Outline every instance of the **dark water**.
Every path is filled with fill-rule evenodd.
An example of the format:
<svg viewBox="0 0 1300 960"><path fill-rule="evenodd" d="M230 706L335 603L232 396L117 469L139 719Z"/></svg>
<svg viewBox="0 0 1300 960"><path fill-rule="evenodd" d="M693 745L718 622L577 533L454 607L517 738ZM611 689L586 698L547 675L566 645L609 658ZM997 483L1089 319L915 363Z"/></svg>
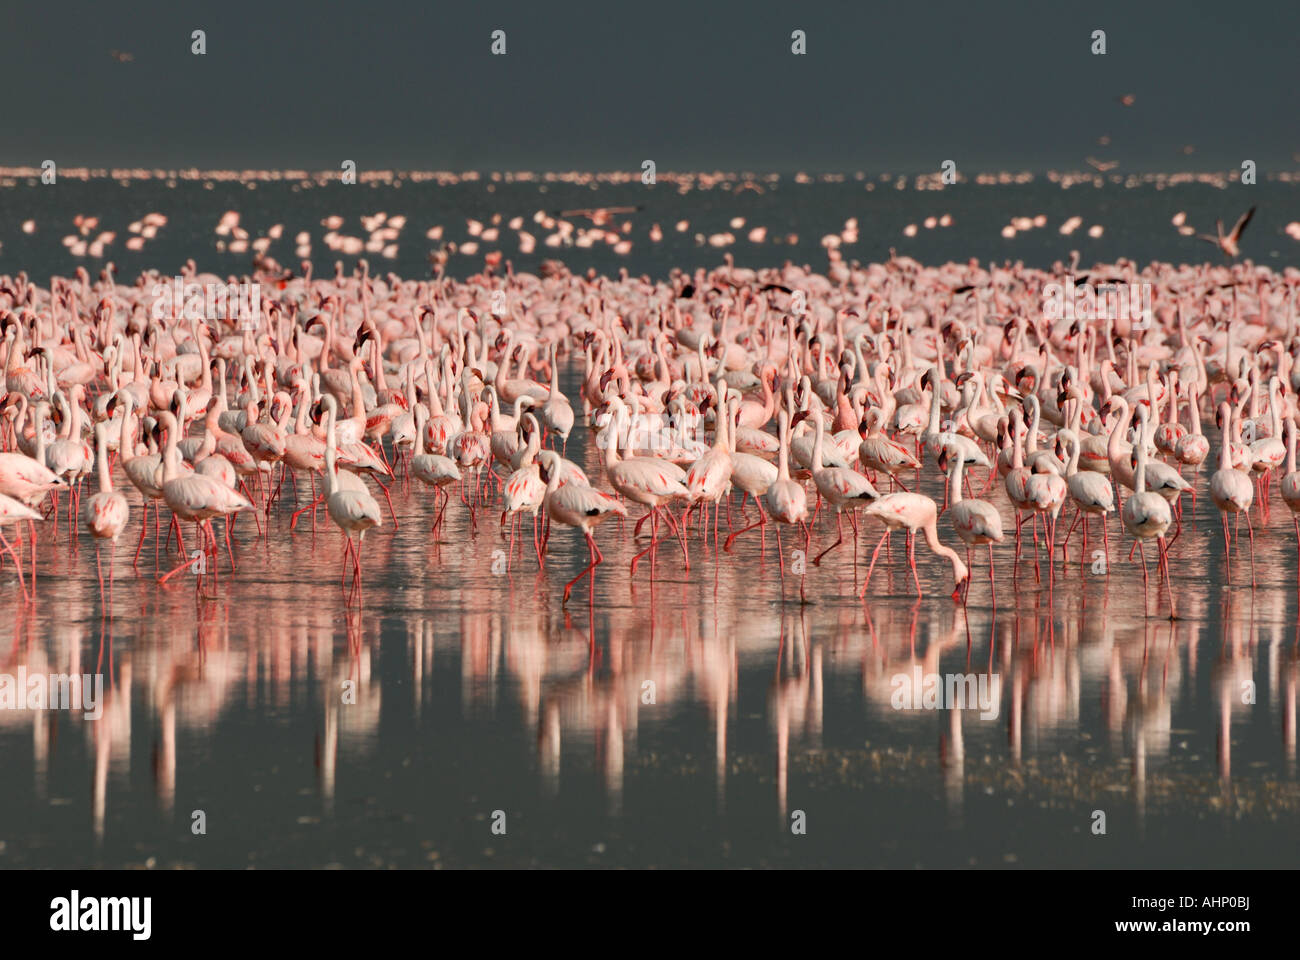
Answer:
<svg viewBox="0 0 1300 960"><path fill-rule="evenodd" d="M215 600L199 599L189 574L160 589L153 576L179 559L148 544L132 570L140 514L137 494L119 552L112 618L100 606L90 539L42 533L37 603L22 605L11 563L0 574L0 671L104 673L109 690L101 720L61 711L0 710L0 866L929 866L1292 866L1300 806L1296 775L1297 579L1295 530L1280 499L1257 529L1258 590L1251 591L1244 528L1229 587L1218 517L1206 494L1206 471L1171 557L1180 618L1171 624L1153 562L1149 590L1113 520L1108 573L1093 572L1096 528L1082 567L1075 533L1069 569L1035 581L1031 539L1017 571L1009 543L997 551L996 607L979 556L967 608L952 603L949 565L917 549L925 599L915 600L899 536L881 560L865 604L855 596L880 530L868 523L857 540L806 571L807 605L800 605L794 541L786 537L783 586L771 535L761 556L756 531L727 555L693 538L689 575L671 541L630 579L631 538L611 522L596 534L605 554L592 603L584 581L565 610L559 592L587 558L579 534L556 528L546 571L539 574L528 543L501 573L506 548L490 510L473 526L455 498L439 542L429 535L434 500L419 486L393 488L400 529L388 523L366 540L364 597L348 606L338 584L340 538L325 516L289 534L288 503L273 510L266 540L247 516L235 525L237 574L222 564ZM716 263L720 251L675 239L669 224L684 216L711 232L736 215L801 234L800 257L821 263L816 238L858 216L865 260L893 245L922 259L1018 257L1045 264L1078 245L1086 257L1191 258L1205 255L1167 224L1180 208L1195 222L1235 215L1248 188L1269 199L1252 226L1247 252L1268 263L1295 262L1280 209L1295 206L1291 187L1063 190L1040 185L927 193L790 185L773 194L655 193L637 227L660 218L671 240L656 248L640 237L632 255L545 249L575 266L663 273L670 265ZM77 211L122 234L129 221L157 209L172 220L136 259L115 248L122 279L146 263L169 270L189 255L218 271L242 269L248 258L215 255L211 230L223 210L242 209L250 233L281 221L289 234L331 213L406 213L411 219L392 270L420 272L431 223L575 203L529 186L503 189L269 189L88 185L0 188L0 273L25 267L38 276L76 266L58 243ZM894 709L892 677L921 671L991 676L998 712ZM1006 242L997 236L1002 212L1053 217L1048 227ZM1057 235L1058 215L1107 224L1102 241ZM901 225L947 211L956 223L903 241ZM740 262L773 263L789 249L736 244ZM600 482L592 444L578 430L568 450ZM625 187L581 192L601 204L623 202ZM834 524L822 515L812 549L830 544ZM1000 483L990 495L1013 528ZM41 224L33 236L16 230L30 216Z"/></svg>
<svg viewBox="0 0 1300 960"><path fill-rule="evenodd" d="M483 253L498 249L520 270L535 270L543 258L560 258L574 270L629 271L663 277L674 267L714 266L730 251L741 266L776 266L788 259L824 269L823 238L858 220L858 241L840 247L846 260L883 261L892 249L925 262L1021 260L1045 268L1078 249L1084 264L1127 257L1138 261L1198 262L1219 255L1205 242L1180 234L1170 221L1180 211L1195 230L1213 234L1216 218L1231 224L1250 205L1259 208L1243 240L1242 255L1275 268L1300 264L1300 245L1283 231L1287 223L1300 218L1300 184L1262 178L1258 185L1138 182L1129 188L1117 173L1114 182L1063 188L1040 174L1033 183L997 185L963 183L940 190L917 190L913 179L897 190L898 178L799 183L788 175L750 190L731 180L681 193L677 185L662 180L654 185L480 182L441 186L428 182L353 185L271 182L241 183L176 180L174 189L159 180L78 180L63 176L50 186L25 178L0 178L0 275L25 269L38 278L84 266L94 275L111 259L122 282L147 268L172 274L189 258L218 275L248 272L252 254L220 252L215 229L226 211L237 211L250 243L279 223L284 232L267 250L280 264L298 270L295 239L300 230L311 234L311 254L318 276L340 261L350 270L359 258L329 251L322 219L335 215L345 218L338 235L368 239L360 219L381 213L406 217L393 258L366 252L374 273L393 271L404 277L429 276L428 254L442 242L469 242L466 221L501 217L497 242L481 243L476 255L453 254L446 270L459 278L481 269ZM545 247L546 230L533 221L535 213L613 206L641 206L604 227L633 242L629 254L620 256L602 239L589 246ZM117 235L100 258L71 256L61 240L79 232L73 222L77 215L99 218L87 241L108 230ZM169 220L138 253L126 249L130 224L155 211ZM1015 217L1044 216L1047 224L1004 239L1000 231ZM517 216L537 241L533 254L521 254L518 233L507 226ZM730 232L736 241L723 249L710 246L707 237ZM951 226L925 229L925 218L951 215ZM1058 229L1071 217L1083 218L1080 227L1066 237ZM756 226L768 229L762 244L747 238ZM648 233L656 222L664 232L662 242L652 242ZM442 241L427 240L427 230L444 226ZM574 216L575 229L592 229L590 221ZM1092 225L1103 226L1101 238L1087 236ZM26 220L36 221L34 234L20 229ZM903 235L909 223L918 226L915 238ZM739 216L744 227L729 226Z"/></svg>

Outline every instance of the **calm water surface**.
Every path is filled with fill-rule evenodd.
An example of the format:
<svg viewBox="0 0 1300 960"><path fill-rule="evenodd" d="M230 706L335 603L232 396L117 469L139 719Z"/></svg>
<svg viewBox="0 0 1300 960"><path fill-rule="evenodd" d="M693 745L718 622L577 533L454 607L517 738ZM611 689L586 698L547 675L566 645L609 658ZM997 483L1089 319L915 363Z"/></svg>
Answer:
<svg viewBox="0 0 1300 960"><path fill-rule="evenodd" d="M1180 619L1171 624L1155 574L1144 602L1141 569L1113 525L1109 577L1080 566L1076 532L1068 571L1035 583L1031 540L1015 577L1010 546L999 550L996 608L979 558L968 608L952 603L950 567L917 549L926 598L916 603L899 536L863 604L855 596L880 528L864 527L855 557L847 545L806 573L807 606L788 565L783 591L773 543L747 534L729 556L693 538L689 576L671 540L630 580L631 543L612 522L597 532L605 555L592 604L584 582L565 610L559 591L587 558L579 533L556 527L546 572L539 574L529 546L498 574L506 547L490 510L476 528L454 498L440 543L431 538L432 497L395 486L399 530L387 526L366 540L364 597L348 607L338 584L340 537L326 518L288 534L288 504L275 509L264 541L247 515L236 524L236 576L223 565L215 600L196 599L193 577L159 588L152 538L132 572L139 498L120 551L113 616L103 616L89 540L42 542L38 602L23 608L10 564L0 575L0 672L104 673L108 688L101 720L71 712L0 710L0 866L212 867L721 866L1292 866L1300 806L1296 774L1297 607L1294 529L1279 499L1257 538L1259 589L1251 592L1245 542L1229 588L1217 515L1205 495L1172 552ZM989 676L997 717L970 710L895 710L892 677L921 671ZM568 452L598 478L594 444L576 431ZM829 544L834 528L823 514L813 546ZM1106 814L1106 836L1093 836L1095 810ZM192 833L195 810L205 813L207 834ZM506 834L493 834L494 811L504 811ZM1000 483L993 498L1012 527ZM800 810L808 832L791 833Z"/></svg>
<svg viewBox="0 0 1300 960"><path fill-rule="evenodd" d="M1113 173L1104 185L1077 184L1066 190L1040 174L1033 182L990 185L963 183L946 189L917 191L913 179L871 177L799 183L787 174L778 181L729 182L681 193L676 185L487 182L326 185L292 182L115 181L62 178L48 187L30 178L0 178L0 274L25 270L45 284L50 273L71 274L79 265L95 276L109 259L118 266L118 282L130 282L141 270L156 269L170 276L190 257L204 270L222 275L249 272L251 253L233 254L216 228L228 210L237 213L250 242L267 237L269 255L297 272L297 235L306 232L317 277L332 273L337 260L351 271L358 259L327 248L325 218L341 217L337 235L367 239L361 217L405 217L388 257L375 250L365 254L376 276L393 270L403 277L427 277L429 251L446 242L479 244L476 254L453 254L446 272L462 278L481 269L485 252L499 249L518 270L535 271L545 258L561 258L572 270L614 273L623 268L663 279L672 268L714 267L728 251L742 267L768 267L791 261L825 269L824 236L840 233L849 219L858 221L859 240L840 247L845 261L884 262L892 249L926 263L1018 260L1042 269L1078 250L1084 265L1128 256L1143 266L1153 258L1174 263L1200 262L1219 255L1205 242L1180 234L1171 221L1180 212L1198 232L1213 233L1216 218L1231 224L1251 204L1259 208L1243 240L1242 255L1274 269L1300 265L1300 244L1283 231L1300 209L1300 183L1264 179L1252 186L1188 183L1164 187L1151 182L1125 187L1125 177ZM593 243L548 247L534 215L606 206L639 208L613 217ZM77 216L97 218L85 240L115 233L100 259L74 256L63 240L80 236ZM153 211L168 219L139 252L126 249L131 225ZM1000 231L1015 217L1046 217L1046 225L1003 238ZM489 225L499 216L499 240L490 244L467 232L470 218ZM509 222L519 216L538 244L526 255ZM617 255L603 234L613 230L633 244L628 255ZM710 245L707 238L729 234L735 239L725 250ZM1063 236L1059 228L1072 217L1081 218L1078 230ZM590 220L574 216L575 235L593 229ZM950 215L950 226L924 227L926 219ZM750 241L755 227L767 230L763 242ZM663 229L659 243L649 239L654 223ZM444 228L439 241L425 237L432 227ZM1103 228L1100 237L1087 235L1093 225Z"/></svg>

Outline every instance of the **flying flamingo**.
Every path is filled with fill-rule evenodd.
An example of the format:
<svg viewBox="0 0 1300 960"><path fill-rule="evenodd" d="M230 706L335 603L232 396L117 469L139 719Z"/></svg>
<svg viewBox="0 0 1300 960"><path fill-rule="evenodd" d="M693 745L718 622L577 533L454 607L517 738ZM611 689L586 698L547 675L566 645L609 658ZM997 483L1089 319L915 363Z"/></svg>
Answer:
<svg viewBox="0 0 1300 960"><path fill-rule="evenodd" d="M1230 232L1225 237L1222 219L1216 220L1217 235L1198 234L1197 238L1213 244L1221 250L1226 257L1235 258L1240 254L1239 245L1241 236L1256 211L1256 207L1252 206L1248 211L1241 215Z"/></svg>

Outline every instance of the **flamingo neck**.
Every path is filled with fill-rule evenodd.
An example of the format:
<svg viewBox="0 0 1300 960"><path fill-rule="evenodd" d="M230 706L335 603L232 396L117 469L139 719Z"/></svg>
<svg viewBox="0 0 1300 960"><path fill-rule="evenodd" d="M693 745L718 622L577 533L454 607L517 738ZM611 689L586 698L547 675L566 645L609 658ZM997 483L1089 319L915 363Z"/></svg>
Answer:
<svg viewBox="0 0 1300 960"><path fill-rule="evenodd" d="M109 467L106 435L107 429L106 424L99 424L96 429L98 464L98 473L99 489L102 494L112 492L113 486Z"/></svg>

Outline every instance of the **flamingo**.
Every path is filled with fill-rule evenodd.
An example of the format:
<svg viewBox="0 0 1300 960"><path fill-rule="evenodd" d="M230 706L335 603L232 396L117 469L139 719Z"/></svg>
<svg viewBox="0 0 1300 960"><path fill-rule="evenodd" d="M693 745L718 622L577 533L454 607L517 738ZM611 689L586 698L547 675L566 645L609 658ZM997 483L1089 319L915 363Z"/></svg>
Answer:
<svg viewBox="0 0 1300 960"><path fill-rule="evenodd" d="M708 451L691 465L686 474L686 484L690 503L683 515L681 523L685 530L690 511L698 505L711 503L715 505L714 520L714 534L715 548L717 541L717 505L730 487L733 462L730 453L728 437L729 416L727 412L728 404L725 381L718 380L718 395L721 399L715 426L714 444ZM705 529L707 543L707 523Z"/></svg>
<svg viewBox="0 0 1300 960"><path fill-rule="evenodd" d="M939 459L939 468L948 473L949 511L954 530L967 546L967 566L970 566L971 546L987 545L988 551L990 585L996 605L993 544L1003 542L1004 536L1001 515L992 504L980 499L963 499L961 491L962 471L964 458L960 453L942 450ZM969 589L969 579L966 584L966 593Z"/></svg>
<svg viewBox="0 0 1300 960"><path fill-rule="evenodd" d="M1142 553L1142 563L1144 575L1144 588L1149 584L1143 546L1145 540L1154 538L1158 542L1160 568L1169 590L1171 619L1176 619L1175 601L1169 577L1167 546L1164 535L1173 521L1172 510L1167 500L1159 494L1147 490L1146 479L1148 455L1145 437L1149 407L1142 405L1138 406L1139 426L1139 439L1136 445L1136 464L1132 494L1124 503L1121 513L1123 525L1135 539Z"/></svg>
<svg viewBox="0 0 1300 960"><path fill-rule="evenodd" d="M450 495L445 487L461 481L461 474L455 462L446 456L434 453L426 453L424 446L424 430L429 414L423 405L417 403L414 408L415 424L415 447L409 466L410 473L422 483L433 488L435 492L435 508L438 494L442 496L442 507L437 510L433 524L433 530L441 523Z"/></svg>
<svg viewBox="0 0 1300 960"><path fill-rule="evenodd" d="M1300 474L1297 470L1296 450L1297 446L1297 430L1295 418L1290 416L1286 420L1287 452L1286 471L1280 483L1280 492L1284 502L1292 514L1297 540L1297 581L1300 586Z"/></svg>
<svg viewBox="0 0 1300 960"><path fill-rule="evenodd" d="M879 519L887 529L873 552L867 575L859 594L859 600L865 596L879 552L890 531L904 529L908 530L907 553L918 596L923 596L915 561L915 536L918 530L922 532L931 551L949 560L952 566L955 586L951 596L955 602L960 600L963 584L969 576L969 570L956 551L945 545L938 539L937 528L938 507L932 499L921 494L912 492L898 492L881 497L867 506L863 516Z"/></svg>
<svg viewBox="0 0 1300 960"><path fill-rule="evenodd" d="M539 454L539 475L547 485L544 504L548 516L552 521L581 529L589 548L590 564L564 586L563 602L567 603L573 586L585 576L591 575L591 602L594 603L594 568L604 560L591 533L596 527L611 516L627 516L626 507L616 499L589 486L575 482L568 482L560 486L561 464L559 455L547 449Z"/></svg>
<svg viewBox="0 0 1300 960"><path fill-rule="evenodd" d="M1217 235L1197 234L1197 238L1213 244L1222 251L1225 257L1236 258L1240 252L1239 245L1241 236L1256 211L1256 206L1252 206L1243 214L1238 219L1229 233L1225 236L1222 219L1216 220Z"/></svg>
<svg viewBox="0 0 1300 960"><path fill-rule="evenodd" d="M652 527L650 545L632 558L630 565L630 574L635 575L637 565L641 558L655 549L659 542L658 529L661 509L674 501L688 499L690 495L684 471L672 463L655 458L620 458L618 447L619 430L616 426L604 436L606 474L611 486L624 497L649 508ZM689 557L684 538L670 510L661 510L673 531L680 540L686 567L689 571ZM614 398L615 424L621 423L627 416L626 406L618 398Z"/></svg>
<svg viewBox="0 0 1300 960"><path fill-rule="evenodd" d="M548 397L538 411L538 419L548 430L561 438L563 448L567 450L567 441L575 422L575 415L571 405L560 389L558 378L558 343L552 342L550 346L550 363L551 377Z"/></svg>
<svg viewBox="0 0 1300 960"><path fill-rule="evenodd" d="M1254 500L1254 491L1249 475L1244 471L1233 466L1231 446L1233 409L1229 403L1223 402L1219 407L1216 419L1222 431L1222 437L1219 468L1210 478L1210 491L1212 500L1221 513L1229 582L1231 584L1231 549L1227 518L1229 513L1246 516L1250 538L1252 567L1252 587L1255 586L1253 523L1250 518L1249 510Z"/></svg>
<svg viewBox="0 0 1300 960"><path fill-rule="evenodd" d="M201 535L206 530L215 557L217 547L210 520L217 516L226 516L252 507L252 502L213 478L196 474L182 475L179 468L180 458L178 449L179 429L176 418L170 410L159 412L158 423L166 433L166 447L162 462L163 468L161 488L162 499L178 519L193 521L200 538L200 548L189 558L159 578L159 583L164 583L172 576L196 563L207 550ZM196 591L200 588L202 577L201 571L196 581Z"/></svg>
<svg viewBox="0 0 1300 960"><path fill-rule="evenodd" d="M24 600L31 599L25 583L21 559L5 536L3 530L4 526L25 521L29 523L43 519L40 513L19 500L0 492L0 545L14 560ZM33 577L34 575L34 559L33 561Z"/></svg>
<svg viewBox="0 0 1300 960"><path fill-rule="evenodd" d="M110 573L109 596L112 596L116 545L129 517L127 498L113 487L109 462L107 437L109 425L106 421L95 425L98 466L99 491L85 502L83 519L97 543L96 557L98 578L102 605L104 598L104 589L100 551L100 545L106 540L110 542Z"/></svg>
<svg viewBox="0 0 1300 960"><path fill-rule="evenodd" d="M1102 473L1078 469L1082 446L1078 436L1073 430L1063 429L1057 433L1056 441L1063 447L1068 447L1069 452L1066 456L1066 484L1069 495L1076 507L1076 516L1074 524L1083 523L1081 562L1087 551L1088 520L1094 516L1100 518L1105 544L1105 558L1109 562L1107 515L1115 510L1113 487ZM1066 535L1066 546L1074 528L1073 524Z"/></svg>
<svg viewBox="0 0 1300 960"><path fill-rule="evenodd" d="M828 552L842 544L842 514L845 509L853 509L875 500L880 496L878 492L866 477L847 468L821 467L824 443L825 425L819 399L815 399L813 406L810 411L802 411L794 417L796 425L804 417L811 416L814 422L815 436L811 462L814 483L819 493L835 509L838 538L834 543L819 553L813 562L817 566ZM857 523L850 514L855 536L855 559Z"/></svg>
<svg viewBox="0 0 1300 960"><path fill-rule="evenodd" d="M342 580L345 584L348 558L352 559L353 585L357 588L361 581L360 549L367 531L383 524L379 505L362 484L360 488L341 483L337 467L337 441L335 425L337 414L337 402L332 394L321 397L325 407L327 443L326 454L325 492L327 512L344 536L345 541L343 558L344 572ZM358 539L353 542L354 533Z"/></svg>
<svg viewBox="0 0 1300 960"><path fill-rule="evenodd" d="M777 523L778 555L782 581L784 581L784 557L780 537L780 525L800 524L805 532L805 545L808 539L807 521L808 517L806 493L802 485L791 479L789 466L790 452L790 438L789 413L781 407L778 417L779 441L778 464L778 477L761 497L761 506ZM803 587L801 582L801 597L803 594Z"/></svg>
<svg viewBox="0 0 1300 960"><path fill-rule="evenodd" d="M867 470L884 472L903 489L908 489L897 477L904 470L920 469L921 464L903 445L886 437L881 426L885 418L881 408L871 408L859 425L859 433L863 438L858 451L859 460Z"/></svg>

